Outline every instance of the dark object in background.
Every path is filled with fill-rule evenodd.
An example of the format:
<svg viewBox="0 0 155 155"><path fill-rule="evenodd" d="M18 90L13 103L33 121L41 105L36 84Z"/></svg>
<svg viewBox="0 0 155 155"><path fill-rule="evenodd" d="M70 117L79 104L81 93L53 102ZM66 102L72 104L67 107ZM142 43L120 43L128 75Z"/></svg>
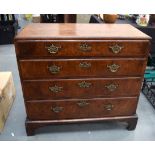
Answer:
<svg viewBox="0 0 155 155"><path fill-rule="evenodd" d="M149 53L147 64L147 66L153 66L155 69L155 55L154 57Z"/></svg>
<svg viewBox="0 0 155 155"><path fill-rule="evenodd" d="M17 34L18 26L18 22L15 18L14 14L0 14L0 45L5 44L12 44L15 36Z"/></svg>
<svg viewBox="0 0 155 155"><path fill-rule="evenodd" d="M118 14L118 19L123 20L127 19L126 18L126 16L122 14Z"/></svg>
<svg viewBox="0 0 155 155"><path fill-rule="evenodd" d="M41 23L76 23L76 14L42 14L40 15L41 19Z"/></svg>
<svg viewBox="0 0 155 155"><path fill-rule="evenodd" d="M135 23L139 15L137 14L133 14L131 18L132 22Z"/></svg>
<svg viewBox="0 0 155 155"><path fill-rule="evenodd" d="M89 22L90 23L103 23L101 18L97 15L95 14L96 15L91 15Z"/></svg>
<svg viewBox="0 0 155 155"><path fill-rule="evenodd" d="M155 14L150 14L150 18L149 22L151 25L155 25Z"/></svg>
<svg viewBox="0 0 155 155"><path fill-rule="evenodd" d="M10 25L14 23L15 23L15 16L12 14L0 14L0 25L5 25L3 26L10 24Z"/></svg>
<svg viewBox="0 0 155 155"><path fill-rule="evenodd" d="M62 14L42 14L40 15L41 19L41 23L64 23L64 15Z"/></svg>
<svg viewBox="0 0 155 155"><path fill-rule="evenodd" d="M154 108L155 110L155 81L154 80L155 78L152 78L148 80L146 79L144 79L142 90L142 92L148 100L150 102Z"/></svg>

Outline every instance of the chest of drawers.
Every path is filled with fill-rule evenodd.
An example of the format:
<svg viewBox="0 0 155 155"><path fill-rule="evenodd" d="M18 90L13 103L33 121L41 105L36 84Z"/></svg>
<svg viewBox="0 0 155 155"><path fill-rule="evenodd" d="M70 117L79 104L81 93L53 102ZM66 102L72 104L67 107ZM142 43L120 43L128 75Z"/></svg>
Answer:
<svg viewBox="0 0 155 155"><path fill-rule="evenodd" d="M30 24L25 28L16 36L15 41L16 54L21 81L27 116L26 123L26 127L27 135L33 135L37 128L53 124L58 124L82 122L107 121L115 120L118 121L123 121L128 123L127 130L133 130L136 126L138 118L136 114L136 110L144 72L146 66L147 58L150 47L150 37L131 26L126 24L71 24Z"/></svg>

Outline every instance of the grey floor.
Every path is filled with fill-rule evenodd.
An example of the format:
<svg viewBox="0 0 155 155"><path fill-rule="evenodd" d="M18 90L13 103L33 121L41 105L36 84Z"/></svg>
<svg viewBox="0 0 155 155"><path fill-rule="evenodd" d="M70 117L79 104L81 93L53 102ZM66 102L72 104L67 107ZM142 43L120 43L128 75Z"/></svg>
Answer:
<svg viewBox="0 0 155 155"><path fill-rule="evenodd" d="M139 119L136 130L132 131L125 130L125 125L113 122L103 123L96 123L78 124L66 125L54 126L50 126L46 128L42 128L38 130L36 135L31 137L27 137L25 132L24 123L26 115L25 112L23 99L21 87L17 66L15 54L15 50L13 45L0 45L0 71L12 71L15 85L17 94L16 93L16 98L14 102L5 126L4 131L0 136L0 140L48 140L55 141L60 140L58 141L65 140L105 140L107 141L112 140L116 141L135 140L155 140L155 111L145 97L141 94L139 101L139 105L137 111Z"/></svg>

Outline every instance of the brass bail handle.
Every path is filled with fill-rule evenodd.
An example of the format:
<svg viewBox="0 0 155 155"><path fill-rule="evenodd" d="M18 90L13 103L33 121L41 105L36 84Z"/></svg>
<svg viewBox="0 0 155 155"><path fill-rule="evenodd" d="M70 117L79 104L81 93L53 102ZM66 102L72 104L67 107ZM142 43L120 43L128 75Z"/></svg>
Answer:
<svg viewBox="0 0 155 155"><path fill-rule="evenodd" d="M54 93L58 93L63 91L63 87L60 87L56 85L55 85L51 87L49 87L49 90Z"/></svg>
<svg viewBox="0 0 155 155"><path fill-rule="evenodd" d="M84 68L87 69L91 67L91 63L85 62L81 62L79 65L80 68Z"/></svg>
<svg viewBox="0 0 155 155"><path fill-rule="evenodd" d="M80 107L84 107L90 104L89 102L85 101L80 101L77 103Z"/></svg>
<svg viewBox="0 0 155 155"><path fill-rule="evenodd" d="M117 44L113 45L108 47L111 49L114 54L117 54L121 52L121 51L124 47Z"/></svg>
<svg viewBox="0 0 155 155"><path fill-rule="evenodd" d="M81 51L86 52L91 51L92 47L86 43L81 43L80 45L80 49Z"/></svg>
<svg viewBox="0 0 155 155"><path fill-rule="evenodd" d="M110 65L107 65L107 67L110 71L114 73L117 72L120 67L120 65L114 64Z"/></svg>
<svg viewBox="0 0 155 155"><path fill-rule="evenodd" d="M114 84L112 83L108 85L105 85L105 89L106 87L110 92L114 92L116 89L117 91L117 89L119 85L118 84Z"/></svg>
<svg viewBox="0 0 155 155"><path fill-rule="evenodd" d="M80 88L91 88L89 87L93 84L85 81L81 81L83 82L79 82L78 85Z"/></svg>
<svg viewBox="0 0 155 155"><path fill-rule="evenodd" d="M61 45L57 46L53 44L50 45L45 47L46 49L47 47L48 52L51 54L56 54L60 51L58 50L61 49L61 46L59 46Z"/></svg>
<svg viewBox="0 0 155 155"><path fill-rule="evenodd" d="M50 73L54 74L58 74L60 71L62 67L58 66L54 64L55 65L49 66L47 67L50 72Z"/></svg>
<svg viewBox="0 0 155 155"><path fill-rule="evenodd" d="M114 106L113 104L108 104L104 106L105 110L109 111L113 110Z"/></svg>
<svg viewBox="0 0 155 155"><path fill-rule="evenodd" d="M65 107L61 107L55 106L57 107L51 107L51 110L56 113L62 112L64 108Z"/></svg>

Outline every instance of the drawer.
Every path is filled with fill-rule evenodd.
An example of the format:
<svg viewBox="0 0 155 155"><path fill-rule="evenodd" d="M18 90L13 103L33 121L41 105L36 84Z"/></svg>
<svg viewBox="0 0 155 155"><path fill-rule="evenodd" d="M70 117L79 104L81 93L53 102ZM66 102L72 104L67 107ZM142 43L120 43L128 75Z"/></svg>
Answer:
<svg viewBox="0 0 155 155"><path fill-rule="evenodd" d="M23 81L23 88L25 101L26 100L52 99L69 98L83 98L102 97L106 97L131 96L135 96L139 95L140 90L141 86L141 78L112 78L105 79L101 78L98 78L94 79L70 79L48 80L32 81L34 80L28 81Z"/></svg>
<svg viewBox="0 0 155 155"><path fill-rule="evenodd" d="M113 76L111 77L118 76L142 76L144 73L145 68L146 64L146 60L141 58L129 58L127 59L123 58L121 59L79 59L81 60L75 59L70 59L66 60L64 59L55 60L57 59L49 60L38 59L36 60L21 60L20 62L21 74L23 79L48 78L57 78L61 77L62 78L73 77L77 78L78 77L102 77L100 76L108 77Z"/></svg>
<svg viewBox="0 0 155 155"><path fill-rule="evenodd" d="M16 44L16 52L18 56L37 57L42 57L47 56L52 58L53 57L61 56L62 57L95 57L93 56L100 57L114 57L112 56L118 57L122 56L131 57L139 57L146 56L147 53L149 49L149 41L145 40L114 40L108 41L110 40L103 40L105 41L100 40L96 41L97 40L93 40L71 41L73 40L61 41L51 40L45 41L47 40L41 41L37 40L35 41L18 41L14 44Z"/></svg>
<svg viewBox="0 0 155 155"><path fill-rule="evenodd" d="M62 100L42 101L32 101L26 102L27 115L29 119L33 120L37 119L38 120L46 120L51 119L49 120L69 119L92 118L112 117L117 116L129 116L135 114L137 105L137 98L131 98L117 98L105 99L101 98L95 99L83 99L76 100L78 99L66 100Z"/></svg>

